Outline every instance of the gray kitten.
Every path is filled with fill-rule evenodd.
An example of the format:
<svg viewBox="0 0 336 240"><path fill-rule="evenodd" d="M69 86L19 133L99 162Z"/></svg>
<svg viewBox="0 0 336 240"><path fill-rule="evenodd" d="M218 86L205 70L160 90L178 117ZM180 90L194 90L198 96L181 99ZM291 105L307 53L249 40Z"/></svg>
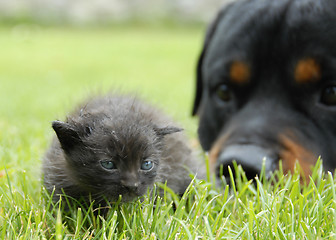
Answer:
<svg viewBox="0 0 336 240"><path fill-rule="evenodd" d="M115 201L122 195L122 201L129 201L146 193L148 189L152 188L155 182L167 182L168 186L178 194L183 194L191 180L189 176L190 171L196 174L200 164L186 143L186 139L179 128L163 113L149 105L131 96L107 96L99 98L92 99L68 117L65 122L55 121L51 124L57 136L53 141L44 158L43 164L44 184L50 193L54 190L54 201L59 200L59 194L63 193L76 199L83 197L86 201L90 197L98 203L104 200Z"/></svg>

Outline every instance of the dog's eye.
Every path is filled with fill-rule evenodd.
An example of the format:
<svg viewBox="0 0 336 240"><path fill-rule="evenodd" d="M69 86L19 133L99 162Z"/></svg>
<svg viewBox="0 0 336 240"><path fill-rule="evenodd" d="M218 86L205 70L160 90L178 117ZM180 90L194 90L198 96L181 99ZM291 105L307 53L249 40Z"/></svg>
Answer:
<svg viewBox="0 0 336 240"><path fill-rule="evenodd" d="M325 87L322 92L321 98L321 102L326 105L336 105L336 85L332 85L332 86Z"/></svg>
<svg viewBox="0 0 336 240"><path fill-rule="evenodd" d="M218 86L216 90L216 95L223 101L229 101L231 98L231 92L229 86L225 84L222 84Z"/></svg>

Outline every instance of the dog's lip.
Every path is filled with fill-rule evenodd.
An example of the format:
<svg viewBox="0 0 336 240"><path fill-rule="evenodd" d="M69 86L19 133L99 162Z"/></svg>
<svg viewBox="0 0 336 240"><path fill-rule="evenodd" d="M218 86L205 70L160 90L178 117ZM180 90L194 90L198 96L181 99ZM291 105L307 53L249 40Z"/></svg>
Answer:
<svg viewBox="0 0 336 240"><path fill-rule="evenodd" d="M247 169L255 171L257 176L260 172L264 163L264 165L266 174L268 174L276 169L276 165L278 158L273 152L272 150L256 145L250 144L234 144L236 145L231 145L224 148L222 150L218 157L217 161L216 168L226 167L231 165L234 160L238 165L242 165L243 169L247 170Z"/></svg>

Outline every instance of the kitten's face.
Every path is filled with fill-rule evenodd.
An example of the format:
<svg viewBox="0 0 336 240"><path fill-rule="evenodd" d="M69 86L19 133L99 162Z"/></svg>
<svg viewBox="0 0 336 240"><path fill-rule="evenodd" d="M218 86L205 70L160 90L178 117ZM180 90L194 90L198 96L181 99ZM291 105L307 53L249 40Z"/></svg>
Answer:
<svg viewBox="0 0 336 240"><path fill-rule="evenodd" d="M73 124L58 122L54 122L53 127L64 151L69 168L74 179L86 192L90 192L94 199L100 199L104 197L111 201L117 200L122 194L122 200L127 201L131 200L146 193L147 189L151 189L155 180L161 156L161 146L164 135L182 130L177 128L156 128L150 125L141 125L133 123L123 124L122 126L96 125L92 126L83 124Z"/></svg>

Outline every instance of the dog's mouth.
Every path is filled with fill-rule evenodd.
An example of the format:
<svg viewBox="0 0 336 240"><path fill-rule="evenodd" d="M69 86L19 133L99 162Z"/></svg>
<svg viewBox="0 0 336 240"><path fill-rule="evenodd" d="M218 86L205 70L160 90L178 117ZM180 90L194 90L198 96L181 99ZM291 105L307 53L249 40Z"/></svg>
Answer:
<svg viewBox="0 0 336 240"><path fill-rule="evenodd" d="M230 168L234 179L236 175L237 166L241 166L247 179L253 179L261 174L268 179L276 169L277 171L280 159L282 163L282 168L284 172L294 171L296 163L300 164L301 173L303 177L307 179L311 173L311 166L318 160L318 155L313 153L317 151L312 151L304 147L291 138L281 135L279 143L279 149L270 148L263 147L252 143L238 144L238 143L222 147L223 146L217 145L210 151L210 164L212 164L212 170L215 174L218 180L222 179L226 179L226 183L231 181L229 168Z"/></svg>
<svg viewBox="0 0 336 240"><path fill-rule="evenodd" d="M231 173L234 180L237 176L236 170L240 171L240 175L244 175L245 176L247 180L254 180L258 175L259 177L262 173L263 174L260 169L260 173L256 168L249 166L242 166L238 161L238 164L236 160L234 160L231 162L232 163L219 165L216 170L216 178L223 181L225 178L226 183L229 183L231 180ZM265 176L268 178L270 176L271 172L270 170L267 174L265 172ZM241 169L242 171L239 170Z"/></svg>
<svg viewBox="0 0 336 240"><path fill-rule="evenodd" d="M217 157L215 169L214 169L217 179L225 178L227 182L230 180L230 176L229 167L234 178L236 175L236 168L233 163L234 161L238 166L240 165L244 172L247 179L253 179L257 176L261 174L262 168L265 172L264 173L267 178L277 167L278 161L278 157L271 151L262 147L250 144L239 144L226 147Z"/></svg>

